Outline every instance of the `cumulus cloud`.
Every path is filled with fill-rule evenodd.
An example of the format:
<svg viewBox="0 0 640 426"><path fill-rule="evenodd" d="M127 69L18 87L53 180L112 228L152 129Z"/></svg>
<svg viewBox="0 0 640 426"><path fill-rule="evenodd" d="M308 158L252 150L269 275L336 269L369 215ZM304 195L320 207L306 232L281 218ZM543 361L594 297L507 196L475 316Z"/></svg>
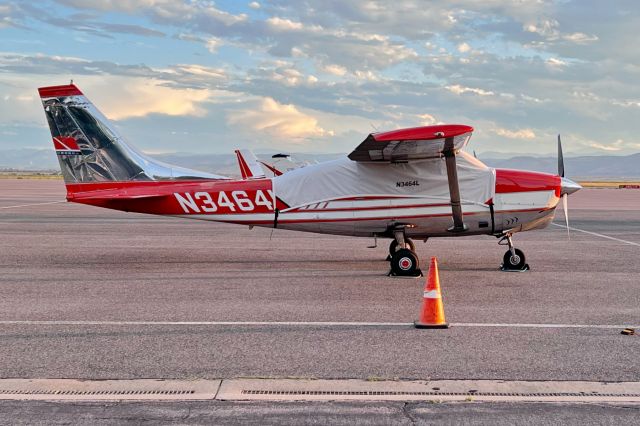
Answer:
<svg viewBox="0 0 640 426"><path fill-rule="evenodd" d="M211 93L206 89L182 89L165 86L163 81L137 78L111 77L100 79L100 83L90 80L87 85L87 93L91 92L100 93L100 107L108 118L120 120L136 117L142 117L152 114L159 114L171 116L206 116L206 109L202 107L202 103L210 97Z"/></svg>
<svg viewBox="0 0 640 426"><path fill-rule="evenodd" d="M227 117L228 123L242 129L250 129L258 133L265 132L271 135L284 138L299 139L314 137L320 137L333 134L319 126L316 118L300 111L293 105L280 104L271 98L264 98L250 108L240 110L229 113Z"/></svg>
<svg viewBox="0 0 640 426"><path fill-rule="evenodd" d="M501 128L496 128L492 130L497 135L512 139L521 139L528 140L536 138L536 135L532 129L522 129L514 131L512 130Z"/></svg>

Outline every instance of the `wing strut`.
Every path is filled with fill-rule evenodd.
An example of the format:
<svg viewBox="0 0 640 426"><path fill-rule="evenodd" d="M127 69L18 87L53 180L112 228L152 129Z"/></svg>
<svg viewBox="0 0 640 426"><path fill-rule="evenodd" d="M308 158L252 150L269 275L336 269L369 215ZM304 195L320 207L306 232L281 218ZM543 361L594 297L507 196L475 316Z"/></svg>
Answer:
<svg viewBox="0 0 640 426"><path fill-rule="evenodd" d="M463 222L463 215L461 206L459 185L457 173L456 158L456 152L454 146L454 137L449 137L445 140L443 152L445 158L451 202L452 214L454 225L447 230L450 232L465 232L468 228Z"/></svg>

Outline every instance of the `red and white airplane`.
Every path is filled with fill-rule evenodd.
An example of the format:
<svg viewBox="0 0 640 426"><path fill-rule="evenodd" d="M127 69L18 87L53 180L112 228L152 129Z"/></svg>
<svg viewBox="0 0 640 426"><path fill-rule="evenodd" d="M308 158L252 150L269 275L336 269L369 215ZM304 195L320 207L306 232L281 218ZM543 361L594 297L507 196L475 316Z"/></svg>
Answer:
<svg viewBox="0 0 640 426"><path fill-rule="evenodd" d="M295 169L268 179L256 166L255 156L241 166L244 179L240 180L165 164L143 154L126 142L76 86L72 85L41 87L39 91L65 182L68 201L124 211L329 234L392 239L389 251L392 274L413 275L419 272L419 262L412 239L475 235L489 235L501 238L501 243L510 246L504 256L502 268L508 270L527 270L524 253L512 245L512 233L546 227L552 220L559 201L582 187L563 177L561 147L559 142L559 175L491 168L463 151L473 131L472 127L464 125L443 125L411 128L371 134L346 157L336 160Z"/></svg>

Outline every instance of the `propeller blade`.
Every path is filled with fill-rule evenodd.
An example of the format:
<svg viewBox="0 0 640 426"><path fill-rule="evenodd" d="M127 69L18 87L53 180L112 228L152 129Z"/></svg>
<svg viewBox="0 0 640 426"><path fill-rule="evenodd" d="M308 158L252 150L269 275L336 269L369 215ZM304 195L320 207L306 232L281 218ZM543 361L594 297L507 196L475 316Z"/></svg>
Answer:
<svg viewBox="0 0 640 426"><path fill-rule="evenodd" d="M569 218L568 215L568 196L566 193L562 195L562 200L564 213L566 226L568 239L570 240Z"/></svg>
<svg viewBox="0 0 640 426"><path fill-rule="evenodd" d="M563 155L560 134L558 134L558 174L559 176L564 177L565 176L564 165Z"/></svg>

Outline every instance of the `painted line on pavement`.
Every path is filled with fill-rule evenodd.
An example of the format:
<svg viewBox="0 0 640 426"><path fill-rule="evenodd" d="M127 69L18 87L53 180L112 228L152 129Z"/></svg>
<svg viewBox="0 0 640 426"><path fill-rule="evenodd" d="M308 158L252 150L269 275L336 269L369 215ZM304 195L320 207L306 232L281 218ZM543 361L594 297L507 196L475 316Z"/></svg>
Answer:
<svg viewBox="0 0 640 426"><path fill-rule="evenodd" d="M58 204L62 203L66 203L66 199L61 201L47 202L40 203L26 204L10 206L0 207L0 209L9 209L27 207L45 205Z"/></svg>
<svg viewBox="0 0 640 426"><path fill-rule="evenodd" d="M328 322L260 321L48 321L7 320L0 321L0 325L39 325L62 326L287 326L310 327L351 327L355 326L374 327L406 327L413 326L413 323L395 322ZM479 327L512 328L576 328L615 329L640 326L607 324L556 324L534 323L450 323L451 327Z"/></svg>
<svg viewBox="0 0 640 426"><path fill-rule="evenodd" d="M580 232L602 238L608 239L626 244L640 247L640 243L633 242L617 238L602 234L590 231L588 231L572 227L568 227L569 230L574 231ZM567 229L566 225L558 224L553 222L552 225L563 228Z"/></svg>

